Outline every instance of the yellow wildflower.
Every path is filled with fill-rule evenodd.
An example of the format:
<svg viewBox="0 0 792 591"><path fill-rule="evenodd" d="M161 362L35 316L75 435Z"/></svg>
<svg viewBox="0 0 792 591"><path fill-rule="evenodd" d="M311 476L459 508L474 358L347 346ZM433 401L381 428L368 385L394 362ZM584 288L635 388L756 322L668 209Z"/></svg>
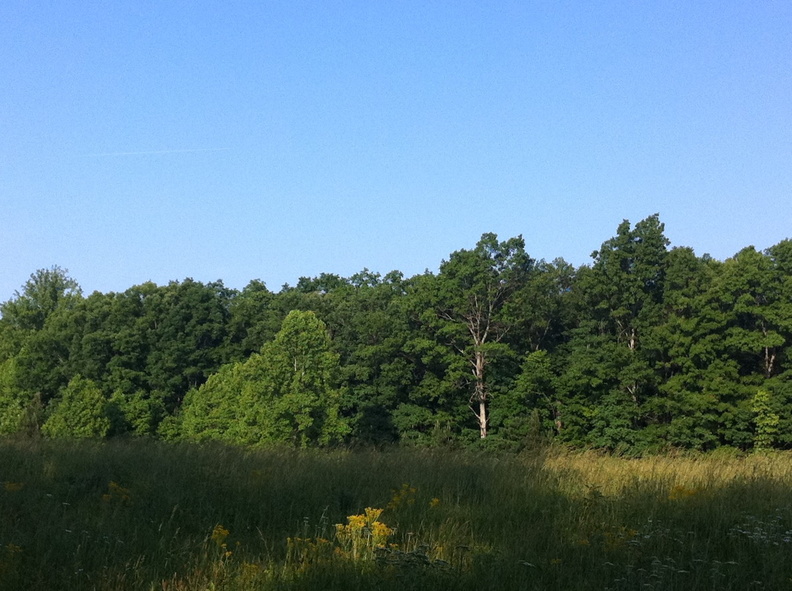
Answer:
<svg viewBox="0 0 792 591"><path fill-rule="evenodd" d="M378 509L367 507L365 510L365 518L367 523L370 524L374 523L379 518L383 511L383 509Z"/></svg>
<svg viewBox="0 0 792 591"><path fill-rule="evenodd" d="M417 488L411 486L407 483L405 483L398 489L392 491L393 495L391 500L386 507L387 509L392 510L397 509L403 505L412 505L416 502L414 497L417 490Z"/></svg>
<svg viewBox="0 0 792 591"><path fill-rule="evenodd" d="M225 541L231 532L219 524L214 527L211 536L211 540L219 547L225 547Z"/></svg>
<svg viewBox="0 0 792 591"><path fill-rule="evenodd" d="M24 488L25 484L21 482L10 482L8 481L3 483L4 490L8 492L16 492L20 491Z"/></svg>
<svg viewBox="0 0 792 591"><path fill-rule="evenodd" d="M383 523L378 521L376 521L371 524L372 537L373 536L375 543L379 544L385 541L393 532L393 530Z"/></svg>
<svg viewBox="0 0 792 591"><path fill-rule="evenodd" d="M387 543L388 537L392 535L394 530L378 520L384 509L366 507L363 514L347 516L347 525L341 524L336 524L336 538L342 548L344 553L354 560L372 557L376 547L383 546Z"/></svg>

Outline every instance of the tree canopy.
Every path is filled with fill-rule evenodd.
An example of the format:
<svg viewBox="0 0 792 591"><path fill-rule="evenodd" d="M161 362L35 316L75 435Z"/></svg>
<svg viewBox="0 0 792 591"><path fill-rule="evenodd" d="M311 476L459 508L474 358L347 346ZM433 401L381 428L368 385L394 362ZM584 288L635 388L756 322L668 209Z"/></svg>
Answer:
<svg viewBox="0 0 792 591"><path fill-rule="evenodd" d="M327 272L272 293L260 279L239 290L187 279L162 285L147 283L116 293L84 295L67 271L57 266L37 271L0 309L0 434L42 434L49 437L110 437L124 434L265 445L317 446L343 443L431 445L446 444L516 449L542 439L635 453L672 448L700 449L790 447L792 436L792 240L785 240L761 252L750 245L723 262L670 243L658 214L633 224L625 219L592 255L591 264L576 268L559 258L550 262L530 257L520 236L503 240L488 232L471 248L454 251L435 271L408 277L397 271L382 275L365 269L347 278Z"/></svg>

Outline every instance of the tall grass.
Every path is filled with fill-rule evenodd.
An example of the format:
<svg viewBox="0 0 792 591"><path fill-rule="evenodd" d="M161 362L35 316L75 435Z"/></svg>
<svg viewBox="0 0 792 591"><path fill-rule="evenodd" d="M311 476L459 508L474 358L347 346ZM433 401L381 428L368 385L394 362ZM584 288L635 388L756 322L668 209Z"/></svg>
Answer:
<svg viewBox="0 0 792 591"><path fill-rule="evenodd" d="M98 443L5 441L0 443L0 590L192 590L305 589L552 589L611 590L784 589L792 585L792 457L786 454L733 457L663 457L632 459L553 450L516 456L396 449L389 451L342 451L250 450L212 445L176 445L140 440ZM366 507L384 510L378 517L380 537L375 539L364 517Z"/></svg>

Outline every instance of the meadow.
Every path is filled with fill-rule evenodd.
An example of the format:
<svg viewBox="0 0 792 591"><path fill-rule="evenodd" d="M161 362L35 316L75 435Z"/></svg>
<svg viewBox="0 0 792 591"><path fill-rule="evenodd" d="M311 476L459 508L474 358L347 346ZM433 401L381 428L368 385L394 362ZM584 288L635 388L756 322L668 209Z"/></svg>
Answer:
<svg viewBox="0 0 792 591"><path fill-rule="evenodd" d="M0 590L136 590L189 591L409 589L658 590L791 589L792 582L792 455L785 453L663 456L633 459L550 448L510 455L441 450L342 450L248 449L215 445L187 445L134 439L99 442L7 440L0 442Z"/></svg>

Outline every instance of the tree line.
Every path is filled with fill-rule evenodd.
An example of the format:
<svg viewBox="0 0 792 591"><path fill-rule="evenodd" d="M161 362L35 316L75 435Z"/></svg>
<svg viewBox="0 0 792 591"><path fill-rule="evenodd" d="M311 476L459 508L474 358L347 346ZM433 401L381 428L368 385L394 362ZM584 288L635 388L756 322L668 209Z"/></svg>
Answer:
<svg viewBox="0 0 792 591"><path fill-rule="evenodd" d="M55 437L105 437L132 434L166 438L256 444L330 445L338 443L438 445L468 445L513 450L543 439L626 452L645 453L673 448L708 450L718 448L791 447L792 435L792 239L761 252L749 246L723 262L668 243L658 214L632 225L626 219L592 256L591 264L576 268L559 258L550 262L530 257L520 236L503 241L488 233L472 248L455 251L433 272L407 277L397 271L382 275L365 270L348 278L325 273L274 292L256 279L241 290L186 279L159 286L148 282L119 293L83 294L77 282L58 266L38 271L0 310L0 433Z"/></svg>

